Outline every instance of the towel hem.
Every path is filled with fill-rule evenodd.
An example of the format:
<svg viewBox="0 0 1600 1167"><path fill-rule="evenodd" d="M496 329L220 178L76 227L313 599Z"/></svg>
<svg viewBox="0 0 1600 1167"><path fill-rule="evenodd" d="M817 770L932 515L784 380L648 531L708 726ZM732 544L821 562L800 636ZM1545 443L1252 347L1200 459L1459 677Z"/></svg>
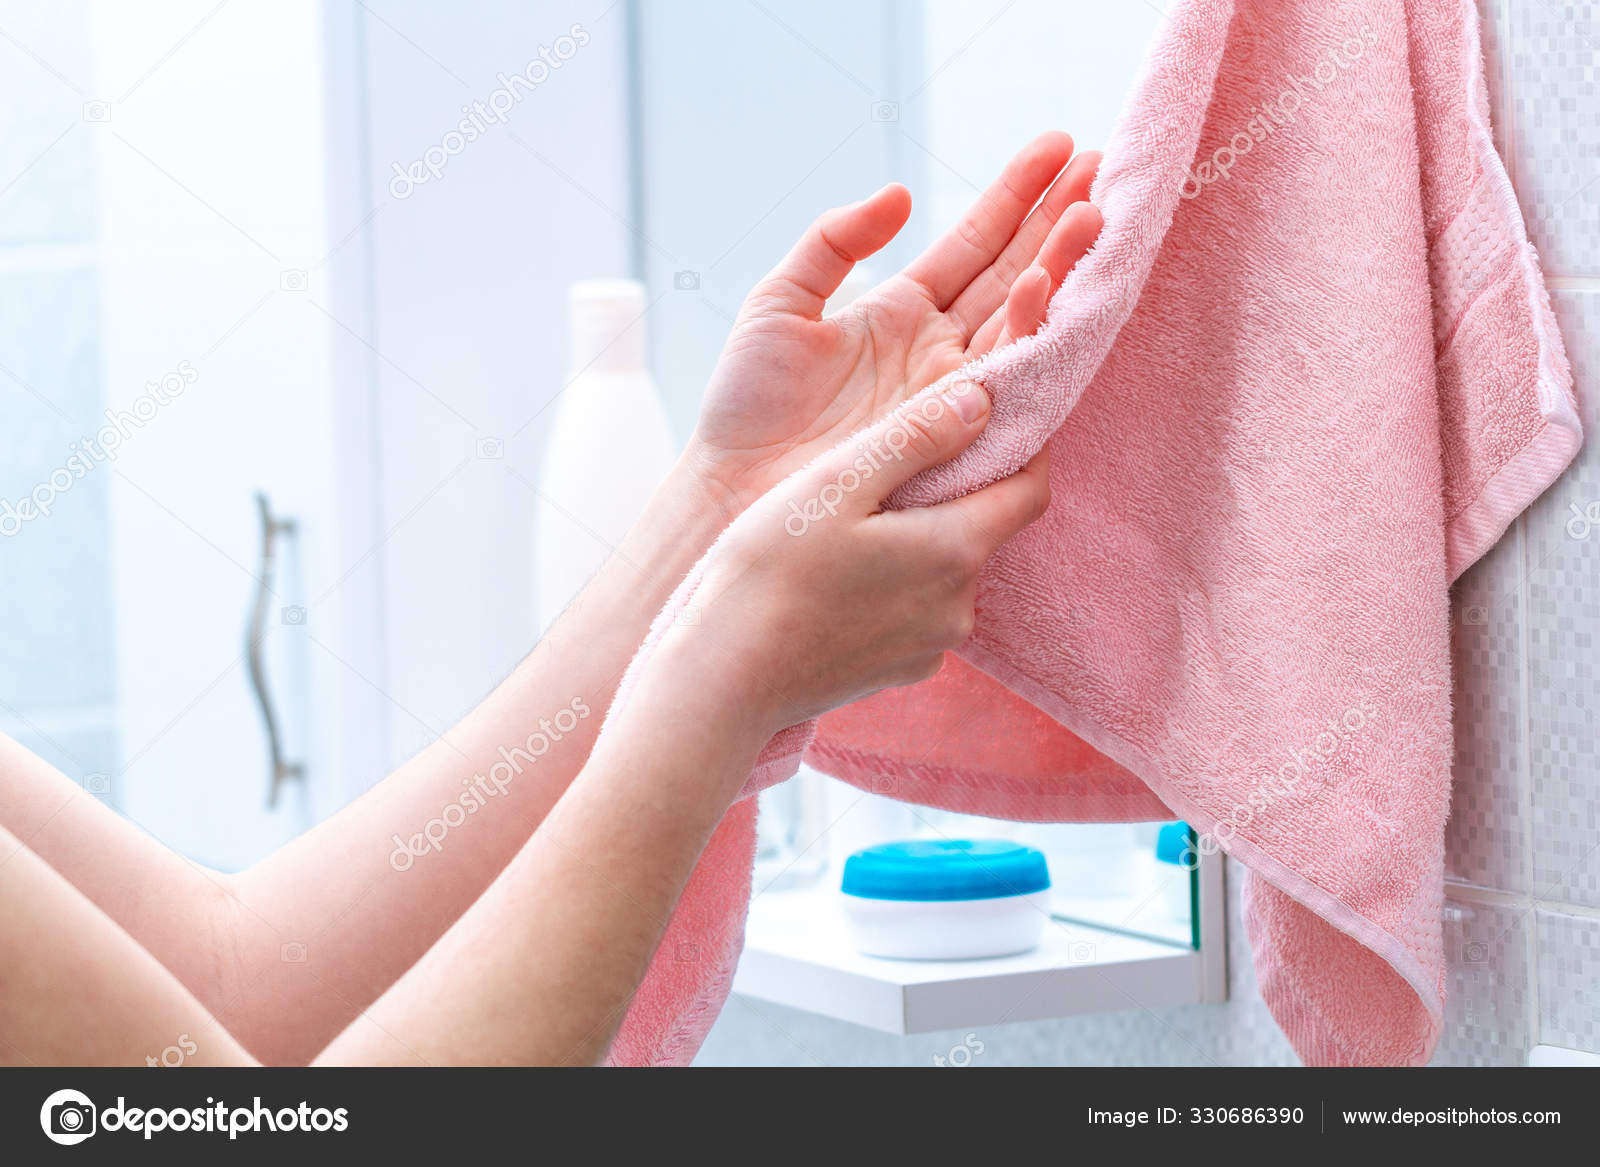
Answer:
<svg viewBox="0 0 1600 1167"><path fill-rule="evenodd" d="M1443 1004L1434 981L1418 959L1391 934L1251 842L1234 834L1225 845L1218 839L1219 847L1331 924L1383 958L1411 987L1435 1024L1442 1022ZM980 645L970 642L958 654L1025 699L1146 782L1162 802L1200 832L1215 837L1216 818L1198 806L1169 780L1159 766L1144 752L1076 710L1044 686Z"/></svg>
<svg viewBox="0 0 1600 1167"><path fill-rule="evenodd" d="M949 766L888 758L876 752L857 749L818 737L806 755L824 763L817 768L859 786L872 786L875 779L886 779L895 787L885 792L900 800L991 817L1015 814L1016 818L1040 822L1076 821L1109 823L1164 821L1161 815L1151 816L1151 801L1158 797L1141 778L1137 790L1127 787L1085 795L1078 791L1044 792L1001 774L987 774ZM1007 801L1000 808L987 801L981 808L971 806L969 799L951 799L952 786L981 795L1001 794Z"/></svg>
<svg viewBox="0 0 1600 1167"><path fill-rule="evenodd" d="M1452 582L1493 545L1521 512L1562 474L1581 444L1582 427L1569 391L1570 377L1558 331L1544 293L1544 281L1505 163L1494 147L1492 130L1473 90L1486 85L1478 13L1472 0L1462 0L1464 73L1469 89L1463 106L1482 179L1489 184L1501 217L1517 235L1516 266L1526 294L1528 315L1539 344L1538 373L1533 387L1546 425L1486 482L1474 502L1446 522L1447 576Z"/></svg>
<svg viewBox="0 0 1600 1167"><path fill-rule="evenodd" d="M1570 463L1581 442L1581 434L1559 421L1547 421L1523 449L1490 478L1476 499L1449 522L1446 533L1447 572L1452 582L1491 548L1524 510L1556 481Z"/></svg>

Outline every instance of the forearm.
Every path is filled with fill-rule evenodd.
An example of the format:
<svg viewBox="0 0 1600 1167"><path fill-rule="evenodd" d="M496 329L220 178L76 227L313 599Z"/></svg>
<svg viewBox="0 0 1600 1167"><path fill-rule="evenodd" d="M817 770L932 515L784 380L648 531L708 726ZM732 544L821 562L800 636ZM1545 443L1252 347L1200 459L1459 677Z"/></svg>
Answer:
<svg viewBox="0 0 1600 1167"><path fill-rule="evenodd" d="M773 726L745 698L749 681L707 660L703 651L667 648L657 654L655 669L538 832L428 954L341 1035L319 1060L328 1064L523 1064L598 1061L639 981L694 864ZM170 972L20 841L0 828L0 1064L147 1064L176 1047L184 1064L251 1065L245 1049Z"/></svg>
<svg viewBox="0 0 1600 1167"><path fill-rule="evenodd" d="M235 909L225 877L172 851L12 739L0 733L0 830L25 843L29 851L144 947L156 953L172 974L215 1009L234 999L243 987L236 963L229 958Z"/></svg>
<svg viewBox="0 0 1600 1167"><path fill-rule="evenodd" d="M805 468L783 489L767 493L735 521L697 586L695 620L668 625L570 790L487 891L409 972L321 1056L328 1062L408 1060L510 1063L595 1060L604 1053L700 853L771 735L878 689L931 677L947 652L971 636L978 571L997 546L1043 510L1048 470L1041 457L1024 472L953 502L904 512L884 510L884 500L920 470L943 463L977 437L989 406L982 387L969 383L909 403L851 444ZM820 497L859 461L859 449L889 449L898 438L899 459L885 463L804 539L794 537L786 520L794 498Z"/></svg>
<svg viewBox="0 0 1600 1167"><path fill-rule="evenodd" d="M263 972L263 984L230 1019L245 1044L269 1062L305 1062L412 965L484 890L534 831L583 766L621 676L648 629L649 621L726 520L691 472L680 465L656 492L641 520L527 659L485 701L446 735L357 801L233 881L249 943L241 945L241 959ZM285 937L305 945L300 967L286 967L278 958Z"/></svg>
<svg viewBox="0 0 1600 1167"><path fill-rule="evenodd" d="M539 1064L599 1061L643 974L693 866L774 725L748 702L749 680L706 659L705 651L665 648L652 663L655 668L541 828L437 944L323 1053L323 1064ZM247 1065L253 1062L242 1046L170 972L34 853L0 829L0 1064L138 1064L182 1053L182 1064Z"/></svg>
<svg viewBox="0 0 1600 1167"><path fill-rule="evenodd" d="M601 1059L643 975L696 861L772 729L747 699L750 686L725 668L709 668L666 649L651 664L655 671L597 745L582 772L541 827L485 892L430 951L317 1059L321 1064L591 1064Z"/></svg>
<svg viewBox="0 0 1600 1167"><path fill-rule="evenodd" d="M151 1063L213 1065L249 1065L250 1059L236 1041L170 973L52 868L5 830L0 828L0 1065L147 1065Z"/></svg>
<svg viewBox="0 0 1600 1167"><path fill-rule="evenodd" d="M12 742L0 760L0 821L28 840L36 852L175 974L208 1008L226 1012L235 1034L256 1056L270 1063L304 1063L401 975L487 887L545 816L585 762L615 688L655 612L727 521L722 498L708 493L693 470L680 464L657 491L642 519L528 658L488 698L438 741L337 814L242 874L219 876L170 852Z"/></svg>
<svg viewBox="0 0 1600 1167"><path fill-rule="evenodd" d="M693 856L682 840L708 837L720 811L697 802L692 822L644 805L637 820L604 804L618 775L606 768L562 804L556 837L592 838L597 821L609 824L612 848L630 855L664 845L675 867L652 867L638 901L662 910L618 917L591 880L578 896L531 897L536 875L564 888L579 870L548 848L524 845L584 764L617 683L665 597L736 512L802 465L818 466L839 441L918 389L902 377L913 366L929 381L1036 325L1051 291L1094 237L1064 208L1087 195L1094 165L1049 184L1072 149L1064 135L1046 135L1026 149L962 222L841 326L818 316L855 261L885 246L909 215L909 194L896 185L822 218L748 302L709 391L697 433L705 463L676 470L639 525L528 660L458 727L341 813L245 874L227 878L177 857L0 735L0 822L35 844L39 855L167 967L265 1061L302 1062L382 994L472 905L479 937L531 910L544 939L570 925L567 956L612 947L602 923L622 919L628 935L602 976L572 988L587 1017L595 1000L614 1002L642 965ZM881 686L915 680L938 666L930 642L963 639L970 626L974 548L936 537L936 517L884 519L877 490L871 491L874 555L824 536L809 568L787 577L769 562L797 559L792 538L745 561L755 595L789 595L789 616L746 645L769 646L764 678L786 672L801 688L786 725ZM663 763L682 728L670 724L636 757L621 742L607 746L605 766L631 765L641 788L659 779L669 791L696 780ZM884 586L867 564L890 565L917 586L899 586L910 628L879 628ZM739 750L725 740L693 743L712 781L743 776ZM874 480L888 489L960 448L934 443L935 458L900 457ZM503 1005L515 1006L504 959L493 957L495 990ZM558 1056L518 1031L515 1056ZM561 989L567 962L539 970L545 989ZM831 464L809 475L807 490L828 489L819 475L853 472ZM987 513L967 522L969 532L1007 529ZM448 960L430 953L423 965L437 985ZM1004 287L1032 258L1037 276ZM726 494L701 484L727 480Z"/></svg>

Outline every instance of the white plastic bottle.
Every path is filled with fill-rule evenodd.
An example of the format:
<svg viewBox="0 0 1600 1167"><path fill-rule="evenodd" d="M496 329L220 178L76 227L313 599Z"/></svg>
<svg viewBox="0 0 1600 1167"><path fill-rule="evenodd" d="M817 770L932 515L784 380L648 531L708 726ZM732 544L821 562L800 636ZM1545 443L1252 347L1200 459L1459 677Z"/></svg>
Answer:
<svg viewBox="0 0 1600 1167"><path fill-rule="evenodd" d="M540 630L549 626L617 546L676 457L678 447L646 360L646 290L636 279L582 280L569 288L569 383L558 400L541 466L535 528L535 616Z"/></svg>

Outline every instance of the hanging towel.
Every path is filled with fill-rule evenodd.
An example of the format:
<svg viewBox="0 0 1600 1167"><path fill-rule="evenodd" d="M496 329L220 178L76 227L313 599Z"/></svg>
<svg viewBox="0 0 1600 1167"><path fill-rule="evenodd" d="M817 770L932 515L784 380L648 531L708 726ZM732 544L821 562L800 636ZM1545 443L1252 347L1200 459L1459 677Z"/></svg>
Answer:
<svg viewBox="0 0 1600 1167"><path fill-rule="evenodd" d="M1054 499L1047 515L1000 550L980 578L977 632L930 682L877 695L774 739L745 792L793 773L801 758L854 784L918 803L1016 820L1093 821L1180 817L1250 871L1244 915L1264 999L1303 1061L1318 1064L1423 1064L1433 1055L1444 1006L1443 841L1452 759L1448 587L1564 469L1581 441L1569 369L1507 174L1492 145L1473 0L1186 0L1175 7L1107 149L1093 197L1105 216L1101 240L1057 293L1041 331L958 372L985 384L994 403L988 428L964 455L908 483L897 503L928 505L1009 475L1048 442ZM617 1063L682 1063L692 1057L729 989L749 895L754 822L748 801L731 812L699 867L611 1053ZM662 627L695 589L693 572L661 615Z"/></svg>

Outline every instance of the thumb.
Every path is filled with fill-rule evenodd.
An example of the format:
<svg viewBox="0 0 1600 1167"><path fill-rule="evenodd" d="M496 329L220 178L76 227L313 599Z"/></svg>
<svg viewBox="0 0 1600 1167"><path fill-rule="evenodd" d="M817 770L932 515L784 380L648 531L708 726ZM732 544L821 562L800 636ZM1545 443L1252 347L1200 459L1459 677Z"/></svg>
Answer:
<svg viewBox="0 0 1600 1167"><path fill-rule="evenodd" d="M938 382L908 400L813 463L803 475L804 485L830 514L842 508L845 497L853 495L853 508L865 512L875 511L899 486L924 470L950 460L967 447L985 427L991 406L986 391L975 381L961 378Z"/></svg>

